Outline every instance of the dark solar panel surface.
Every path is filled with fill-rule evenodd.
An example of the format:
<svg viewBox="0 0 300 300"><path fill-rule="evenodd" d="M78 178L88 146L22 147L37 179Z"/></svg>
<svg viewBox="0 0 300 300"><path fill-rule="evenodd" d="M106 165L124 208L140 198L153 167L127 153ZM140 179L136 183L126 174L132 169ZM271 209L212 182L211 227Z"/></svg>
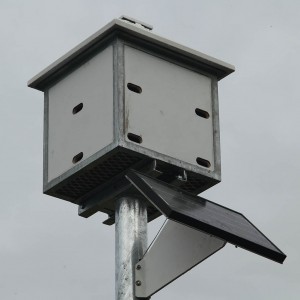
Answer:
<svg viewBox="0 0 300 300"><path fill-rule="evenodd" d="M282 263L287 256L282 252L264 235L242 214L220 205L200 197L189 194L175 187L173 187L162 182L134 171L127 173L127 177L138 190L155 206L167 217L174 220L213 235L235 245L280 263Z"/></svg>

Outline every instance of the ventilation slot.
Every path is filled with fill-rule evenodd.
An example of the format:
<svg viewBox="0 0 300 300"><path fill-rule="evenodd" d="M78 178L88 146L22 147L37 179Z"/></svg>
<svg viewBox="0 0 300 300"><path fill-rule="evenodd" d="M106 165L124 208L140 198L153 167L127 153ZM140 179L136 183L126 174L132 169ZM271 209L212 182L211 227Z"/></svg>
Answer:
<svg viewBox="0 0 300 300"><path fill-rule="evenodd" d="M73 108L72 112L74 115L81 111L83 107L83 103L81 103L77 105Z"/></svg>
<svg viewBox="0 0 300 300"><path fill-rule="evenodd" d="M140 94L142 93L142 88L140 86L130 83L128 83L127 86L128 89L133 92Z"/></svg>
<svg viewBox="0 0 300 300"><path fill-rule="evenodd" d="M209 113L207 111L197 108L196 107L195 112L199 117L201 117L207 119L210 117Z"/></svg>
<svg viewBox="0 0 300 300"><path fill-rule="evenodd" d="M138 135L132 133L128 133L127 135L128 139L136 143L141 144L142 142L142 137Z"/></svg>
<svg viewBox="0 0 300 300"><path fill-rule="evenodd" d="M75 164L78 163L83 157L83 152L81 152L79 153L73 157L72 161L74 165Z"/></svg>
<svg viewBox="0 0 300 300"><path fill-rule="evenodd" d="M197 157L196 161L198 165L203 166L201 167L209 168L211 165L209 161L199 157Z"/></svg>

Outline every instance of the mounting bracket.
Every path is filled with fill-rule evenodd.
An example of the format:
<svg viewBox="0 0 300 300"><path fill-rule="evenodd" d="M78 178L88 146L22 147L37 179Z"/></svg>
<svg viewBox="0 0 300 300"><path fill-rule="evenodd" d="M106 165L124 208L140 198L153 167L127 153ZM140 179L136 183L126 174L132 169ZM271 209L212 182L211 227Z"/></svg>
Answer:
<svg viewBox="0 0 300 300"><path fill-rule="evenodd" d="M126 178L127 171L114 178L104 187L103 187L88 197L80 201L81 203L78 208L78 214L82 217L87 218L93 215L99 211L108 214L108 218L102 223L106 225L113 225L115 222L115 208L114 201L123 196L133 195L138 194L139 197L143 197L137 189ZM163 163L156 160L151 160L142 167L143 172L162 181L170 183L174 186L180 186L188 180L186 171L184 169L176 167L171 167ZM150 222L161 215L161 212L154 207L151 202L147 202L147 206L148 222Z"/></svg>
<svg viewBox="0 0 300 300"><path fill-rule="evenodd" d="M176 279L207 258L212 255L225 246L226 242L220 239L174 221L167 219L160 231L143 257L135 266L135 293L136 297L143 298L149 297Z"/></svg>

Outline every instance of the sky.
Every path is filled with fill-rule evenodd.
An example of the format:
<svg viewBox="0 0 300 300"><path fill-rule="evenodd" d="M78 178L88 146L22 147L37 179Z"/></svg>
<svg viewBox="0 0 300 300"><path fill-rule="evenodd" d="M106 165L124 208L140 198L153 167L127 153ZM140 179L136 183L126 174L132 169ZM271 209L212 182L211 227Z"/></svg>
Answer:
<svg viewBox="0 0 300 300"><path fill-rule="evenodd" d="M300 111L299 80L300 58L300 2L295 0L278 1L198 0L126 1L64 0L41 1L1 0L0 5L1 66L0 71L0 136L1 140L0 155L1 159L0 180L1 194L0 227L0 298L4 300L20 299L24 300L73 299L114 299L114 227L102 225L106 215L99 213L88 219L78 217L76 205L42 194L43 93L27 87L27 81L37 73L113 19L125 15L141 20L154 26L154 33L232 64L236 67L237 71L219 82L222 171L222 182L200 195L206 198L243 213L248 218L288 256L282 265L228 244L223 249L153 296L155 300L203 299L210 300L299 299L300 289L300 227L299 210L300 180L299 139ZM149 225L149 243L164 220L161 218Z"/></svg>

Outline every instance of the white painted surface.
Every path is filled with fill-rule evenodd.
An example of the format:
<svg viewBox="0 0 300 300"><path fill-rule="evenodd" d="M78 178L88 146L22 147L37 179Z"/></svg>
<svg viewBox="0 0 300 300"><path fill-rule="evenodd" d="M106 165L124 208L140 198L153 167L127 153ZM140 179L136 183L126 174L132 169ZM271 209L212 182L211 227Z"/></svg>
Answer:
<svg viewBox="0 0 300 300"><path fill-rule="evenodd" d="M113 50L111 45L103 51L81 66L59 82L49 90L49 133L48 156L48 182L75 166L72 161L73 157L78 153L83 152L83 156L82 161L109 144L113 141ZM73 108L81 102L83 103L83 109L78 113L74 115L72 112Z"/></svg>
<svg viewBox="0 0 300 300"><path fill-rule="evenodd" d="M130 132L142 136L143 141L141 145L142 146L197 166L196 158L200 157L211 162L210 170L214 170L213 141L212 105L211 86L211 79L207 77L149 54L133 48L125 46L125 120L128 120L128 127L126 133ZM142 87L142 94L131 92L127 87L127 83L132 83ZM196 107L206 111L210 114L210 118L206 119L197 116L195 112Z"/></svg>

